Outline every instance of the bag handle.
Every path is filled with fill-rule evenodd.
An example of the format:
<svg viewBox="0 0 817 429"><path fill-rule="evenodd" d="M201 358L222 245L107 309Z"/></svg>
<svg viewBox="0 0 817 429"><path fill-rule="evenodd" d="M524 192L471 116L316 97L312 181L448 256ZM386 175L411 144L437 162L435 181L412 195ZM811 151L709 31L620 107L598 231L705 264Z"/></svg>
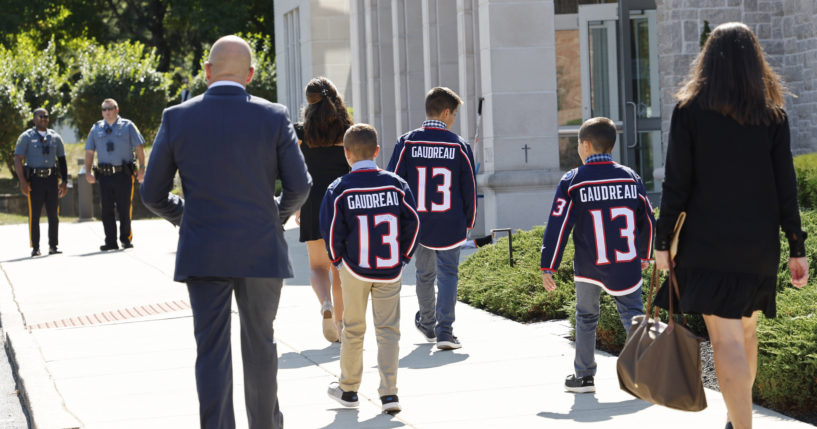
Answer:
<svg viewBox="0 0 817 429"><path fill-rule="evenodd" d="M653 313L653 319L658 320L658 307L653 305L653 295L656 285L658 277L658 270L654 264L653 266L648 296L647 311L648 316L651 310Z"/></svg>
<svg viewBox="0 0 817 429"><path fill-rule="evenodd" d="M675 313L673 302L676 298L680 304L680 292L674 268L669 269L669 291L668 302L669 300L668 319L670 325L676 322L673 316ZM654 293L658 279L658 270L654 265L653 267L648 295L647 314L653 312L653 320L659 320L659 308L653 302ZM686 314L680 313L683 325L687 326Z"/></svg>

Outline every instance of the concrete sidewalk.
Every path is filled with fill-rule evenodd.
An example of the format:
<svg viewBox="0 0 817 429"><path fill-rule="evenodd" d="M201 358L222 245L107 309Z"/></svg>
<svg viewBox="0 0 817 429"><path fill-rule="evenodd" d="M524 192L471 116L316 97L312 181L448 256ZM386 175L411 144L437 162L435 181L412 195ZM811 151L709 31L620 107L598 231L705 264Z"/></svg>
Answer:
<svg viewBox="0 0 817 429"><path fill-rule="evenodd" d="M95 251L103 241L100 222L60 225L61 255L28 258L27 225L0 226L0 314L36 428L197 428L198 420L194 372L195 346L186 287L172 281L177 235L177 230L165 221L138 221L133 223L135 249L104 253ZM364 372L360 410L339 409L325 394L327 385L339 377L339 345L324 341L320 328L319 305L309 285L305 246L297 242L297 229L286 232L297 276L285 285L275 326L280 355L279 394L287 428L567 428L572 427L631 428L637 425L658 424L666 428L722 428L726 413L720 393L708 391L709 408L699 413L678 412L639 401L619 390L615 372L615 357L598 353L597 394L569 394L562 391L563 378L572 371L573 348L563 323L520 324L458 303L455 329L464 346L461 350L440 352L423 341L412 325L416 306L413 270L405 275L402 295L399 394L404 411L394 417L380 413L377 391L376 348L371 327L365 341ZM237 427L246 427L237 316L233 316L233 343ZM755 427L793 429L814 427L756 406Z"/></svg>

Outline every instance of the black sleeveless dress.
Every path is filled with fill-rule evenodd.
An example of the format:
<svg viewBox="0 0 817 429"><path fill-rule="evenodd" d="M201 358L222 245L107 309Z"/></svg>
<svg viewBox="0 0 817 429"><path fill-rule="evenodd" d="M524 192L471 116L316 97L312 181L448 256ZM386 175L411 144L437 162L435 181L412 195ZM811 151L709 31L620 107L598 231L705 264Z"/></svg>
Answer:
<svg viewBox="0 0 817 429"><path fill-rule="evenodd" d="M312 178L313 184L308 198L301 208L300 223L300 242L321 239L319 223L319 213L322 200L328 187L334 180L350 171L342 146L317 147L311 148L304 141L300 145L309 173Z"/></svg>

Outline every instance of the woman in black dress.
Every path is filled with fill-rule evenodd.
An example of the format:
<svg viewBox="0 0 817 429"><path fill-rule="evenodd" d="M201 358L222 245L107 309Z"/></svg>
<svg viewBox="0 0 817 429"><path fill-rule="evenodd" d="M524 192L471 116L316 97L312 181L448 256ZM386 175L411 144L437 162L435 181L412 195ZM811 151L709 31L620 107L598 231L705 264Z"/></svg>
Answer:
<svg viewBox="0 0 817 429"><path fill-rule="evenodd" d="M306 242L310 267L310 282L321 304L322 326L323 334L328 341L335 342L339 340L342 327L343 304L339 274L337 269L331 264L327 252L325 242L321 236L319 225L319 214L321 202L328 186L337 178L349 172L349 167L344 154L343 137L346 130L351 126L352 120L336 88L331 81L324 77L318 77L311 80L306 87L306 97L308 105L303 112L304 123L295 125L301 141L300 147L313 182L309 197L302 207L299 216L301 242Z"/></svg>
<svg viewBox="0 0 817 429"><path fill-rule="evenodd" d="M808 267L799 213L795 175L790 148L788 120L783 108L785 90L776 74L767 63L757 39L748 27L741 23L727 23L719 26L712 32L676 97L680 100L672 115L661 206L656 235L656 263L658 269L669 269L668 250L673 227L680 212L687 211L687 218L681 234L679 250L674 264L681 292L680 311L702 314L714 349L715 368L728 413L726 428L751 429L752 392L757 366L756 322L759 310L770 318L776 315L775 298L778 262L780 257L779 232L781 226L790 244L789 266L793 285L799 288L807 284ZM666 308L667 287L663 287L656 300Z"/></svg>

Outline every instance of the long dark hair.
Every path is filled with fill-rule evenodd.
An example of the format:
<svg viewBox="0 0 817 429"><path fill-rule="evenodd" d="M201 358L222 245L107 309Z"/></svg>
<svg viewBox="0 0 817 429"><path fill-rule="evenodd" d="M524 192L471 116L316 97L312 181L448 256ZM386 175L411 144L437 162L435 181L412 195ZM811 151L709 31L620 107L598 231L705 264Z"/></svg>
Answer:
<svg viewBox="0 0 817 429"><path fill-rule="evenodd" d="M753 32L743 23L733 22L719 25L711 33L702 50L692 64L689 72L680 89L675 95L682 107L694 103L705 109L713 110L732 118L742 125L768 125L781 122L784 118L785 95L789 94L778 75L766 61L763 50Z"/></svg>
<svg viewBox="0 0 817 429"><path fill-rule="evenodd" d="M304 124L304 142L310 147L326 147L334 145L342 141L345 132L352 125L352 119L347 110L333 83L325 77L318 77L310 80L306 87L306 99L308 103L303 112Z"/></svg>

